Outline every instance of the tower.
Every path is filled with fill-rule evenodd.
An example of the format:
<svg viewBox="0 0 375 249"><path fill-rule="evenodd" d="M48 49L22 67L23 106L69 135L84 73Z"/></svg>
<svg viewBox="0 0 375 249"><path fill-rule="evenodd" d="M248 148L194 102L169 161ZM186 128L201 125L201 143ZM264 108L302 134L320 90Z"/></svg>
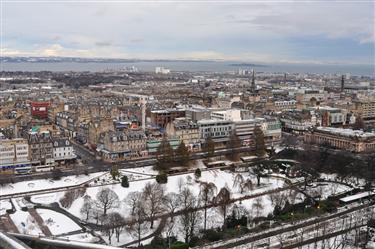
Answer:
<svg viewBox="0 0 375 249"><path fill-rule="evenodd" d="M255 93L256 89L255 80L255 71L253 68L252 73L252 77L251 81L250 92Z"/></svg>
<svg viewBox="0 0 375 249"><path fill-rule="evenodd" d="M145 131L146 127L146 99L143 97L142 96L140 101L141 103L142 119L142 130Z"/></svg>
<svg viewBox="0 0 375 249"><path fill-rule="evenodd" d="M345 87L344 82L344 75L342 75L341 82L341 92L344 92L344 85Z"/></svg>

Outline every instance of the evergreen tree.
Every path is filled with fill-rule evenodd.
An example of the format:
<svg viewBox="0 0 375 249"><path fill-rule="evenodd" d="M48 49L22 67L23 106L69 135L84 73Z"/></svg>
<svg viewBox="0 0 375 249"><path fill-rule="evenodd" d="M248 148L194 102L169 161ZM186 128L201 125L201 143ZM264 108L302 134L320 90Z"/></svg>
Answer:
<svg viewBox="0 0 375 249"><path fill-rule="evenodd" d="M156 155L157 159L156 169L160 171L166 171L171 167L173 166L174 160L174 153L173 149L168 140L166 137L164 137L157 149Z"/></svg>
<svg viewBox="0 0 375 249"><path fill-rule="evenodd" d="M196 169L194 175L195 173L195 178L198 179L201 177L201 170L198 168Z"/></svg>
<svg viewBox="0 0 375 249"><path fill-rule="evenodd" d="M183 166L187 166L189 163L190 158L190 154L188 150L188 149L183 141L182 140L178 147L176 151L176 157L179 163Z"/></svg>
<svg viewBox="0 0 375 249"><path fill-rule="evenodd" d="M209 137L211 136L207 137L202 147L203 152L207 153L207 158L209 158L214 156L215 148L215 144L211 137Z"/></svg>
<svg viewBox="0 0 375 249"><path fill-rule="evenodd" d="M160 184L166 184L168 180L168 177L166 173L162 171L162 172L159 173L156 177L156 182Z"/></svg>
<svg viewBox="0 0 375 249"><path fill-rule="evenodd" d="M253 139L255 146L255 152L258 157L264 156L266 149L265 143L264 134L260 127L261 126L255 126L253 134Z"/></svg>
<svg viewBox="0 0 375 249"><path fill-rule="evenodd" d="M353 129L356 130L364 130L365 128L365 124L363 119L361 118L363 117L357 116L356 115L356 119L354 124L353 125Z"/></svg>
<svg viewBox="0 0 375 249"><path fill-rule="evenodd" d="M125 174L122 178L121 186L125 188L128 188L129 187L129 183L128 178Z"/></svg>
<svg viewBox="0 0 375 249"><path fill-rule="evenodd" d="M116 178L120 176L120 173L119 173L117 165L112 165L112 167L110 173L113 179L114 180L118 179Z"/></svg>
<svg viewBox="0 0 375 249"><path fill-rule="evenodd" d="M237 135L236 136L235 132L232 132L229 138L229 140L226 146L228 150L230 150L231 153L228 156L229 159L232 160L238 160L238 152L235 150L240 147L241 147L241 141Z"/></svg>

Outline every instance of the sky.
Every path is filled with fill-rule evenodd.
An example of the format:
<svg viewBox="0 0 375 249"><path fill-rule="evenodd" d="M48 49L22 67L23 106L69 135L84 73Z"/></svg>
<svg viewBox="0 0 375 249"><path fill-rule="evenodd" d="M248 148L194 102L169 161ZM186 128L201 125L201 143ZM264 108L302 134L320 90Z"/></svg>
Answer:
<svg viewBox="0 0 375 249"><path fill-rule="evenodd" d="M153 1L141 0L136 1L122 0L1 0L1 56L52 56L154 59L188 59L225 60L261 63L306 63L329 64L375 64L375 2L371 0L338 1L326 0L295 1L291 0L229 0L225 1L221 0L178 0L174 1L158 0Z"/></svg>

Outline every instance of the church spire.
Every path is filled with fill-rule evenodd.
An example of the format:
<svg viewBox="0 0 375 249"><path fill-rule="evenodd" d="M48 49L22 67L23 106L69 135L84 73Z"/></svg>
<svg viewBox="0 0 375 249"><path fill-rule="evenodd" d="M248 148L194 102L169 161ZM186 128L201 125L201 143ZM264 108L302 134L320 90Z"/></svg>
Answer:
<svg viewBox="0 0 375 249"><path fill-rule="evenodd" d="M252 76L250 90L251 92L255 92L256 88L255 81L255 71L253 68L252 72Z"/></svg>
<svg viewBox="0 0 375 249"><path fill-rule="evenodd" d="M344 79L344 75L342 75L341 82L341 92L345 91L344 90L345 84Z"/></svg>

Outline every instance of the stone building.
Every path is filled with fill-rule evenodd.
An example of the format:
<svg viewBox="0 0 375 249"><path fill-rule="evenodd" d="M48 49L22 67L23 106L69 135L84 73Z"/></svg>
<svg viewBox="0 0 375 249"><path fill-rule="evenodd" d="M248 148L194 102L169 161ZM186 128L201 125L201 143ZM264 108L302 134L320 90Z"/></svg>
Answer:
<svg viewBox="0 0 375 249"><path fill-rule="evenodd" d="M340 128L322 127L318 127L310 132L305 134L304 138L304 142L319 145L323 145L338 149L345 150L358 153L362 152L366 153L375 152L375 133L364 132L360 130L344 129Z"/></svg>
<svg viewBox="0 0 375 249"><path fill-rule="evenodd" d="M33 169L38 170L42 168L42 167L46 167L46 170L50 170L54 166L53 143L52 137L49 131L45 131L40 133L32 132L28 134L29 152L31 164L36 168Z"/></svg>
<svg viewBox="0 0 375 249"><path fill-rule="evenodd" d="M54 161L59 164L64 164L73 160L76 158L73 147L69 139L65 138L54 138L53 141L53 147Z"/></svg>
<svg viewBox="0 0 375 249"><path fill-rule="evenodd" d="M169 138L179 139L179 140L184 142L184 143L188 148L190 150L196 150L200 148L200 142L201 142L199 130L197 123L184 119L176 119L176 120L168 124L166 128L166 133Z"/></svg>
<svg viewBox="0 0 375 249"><path fill-rule="evenodd" d="M8 139L0 139L0 174L17 172L18 173L25 173L31 171L31 166L29 158L29 148L28 141L22 138Z"/></svg>
<svg viewBox="0 0 375 249"><path fill-rule="evenodd" d="M109 131L104 133L100 150L101 155L104 160L113 161L119 161L136 157L140 157L145 153L146 149L146 143L147 141L145 133L141 130L129 130L125 131Z"/></svg>

